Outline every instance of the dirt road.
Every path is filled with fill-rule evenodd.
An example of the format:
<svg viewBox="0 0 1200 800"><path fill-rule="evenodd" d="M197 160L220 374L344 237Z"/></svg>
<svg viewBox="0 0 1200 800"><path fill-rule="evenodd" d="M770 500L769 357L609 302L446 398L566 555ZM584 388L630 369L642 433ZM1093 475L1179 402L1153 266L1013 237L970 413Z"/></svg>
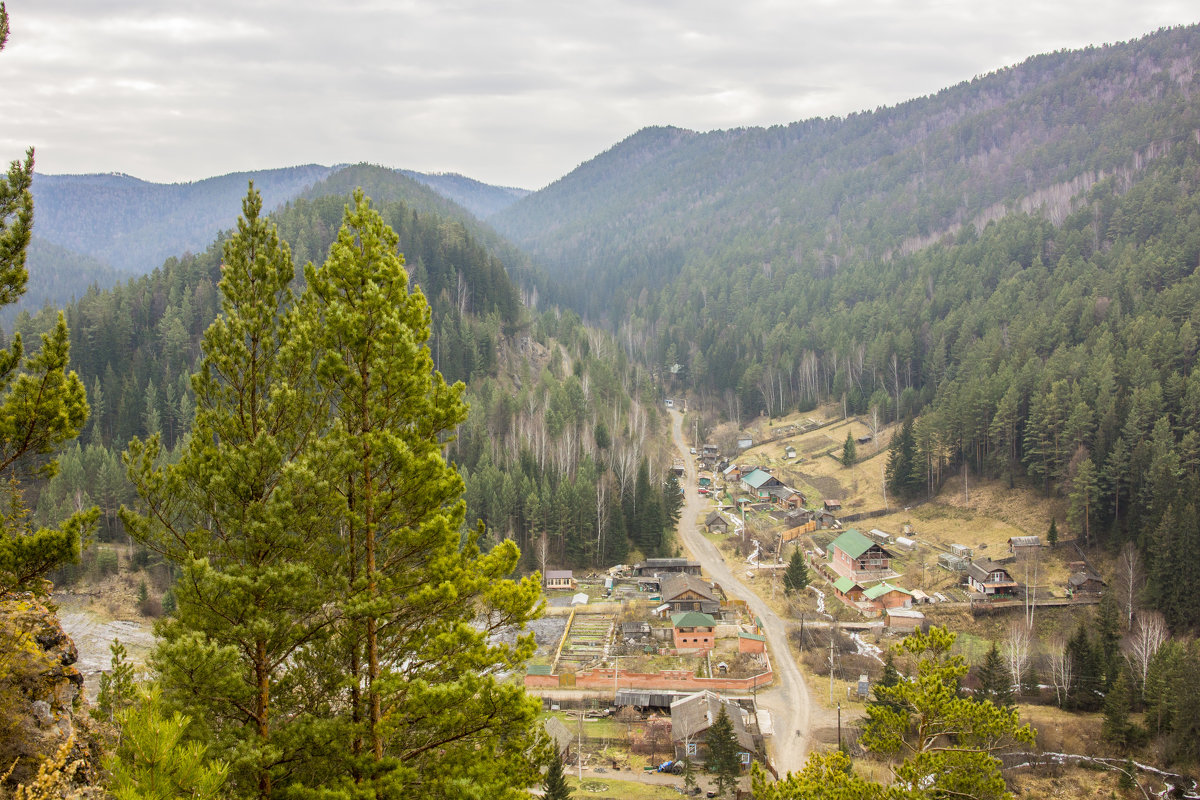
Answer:
<svg viewBox="0 0 1200 800"><path fill-rule="evenodd" d="M786 638L786 624L751 590L738 580L714 545L699 533L699 516L709 503L696 492L697 479L695 459L689 455L682 431L682 414L671 408L673 442L686 465L685 500L678 526L680 540L704 569L729 595L745 601L763 623L769 644L769 654L777 681L773 688L758 692L758 702L771 712L775 734L771 741L772 759L780 775L801 770L808 749L810 725L810 701L807 687L793 657Z"/></svg>

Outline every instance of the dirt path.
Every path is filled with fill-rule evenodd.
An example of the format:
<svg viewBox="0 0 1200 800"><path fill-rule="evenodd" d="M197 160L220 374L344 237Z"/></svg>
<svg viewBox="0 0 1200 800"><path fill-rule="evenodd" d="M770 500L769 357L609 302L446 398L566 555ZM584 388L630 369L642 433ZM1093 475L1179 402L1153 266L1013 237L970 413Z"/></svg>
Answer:
<svg viewBox="0 0 1200 800"><path fill-rule="evenodd" d="M738 580L714 545L699 533L698 519L707 502L696 492L696 468L694 458L689 457L682 431L682 414L671 408L673 442L686 465L685 500L678 526L680 540L711 577L719 583L728 595L744 600L763 623L769 643L769 653L777 682L776 687L758 693L758 702L771 712L775 736L771 741L773 762L780 775L799 771L803 766L809 745L810 719L810 702L808 690L787 643L787 624L754 593Z"/></svg>

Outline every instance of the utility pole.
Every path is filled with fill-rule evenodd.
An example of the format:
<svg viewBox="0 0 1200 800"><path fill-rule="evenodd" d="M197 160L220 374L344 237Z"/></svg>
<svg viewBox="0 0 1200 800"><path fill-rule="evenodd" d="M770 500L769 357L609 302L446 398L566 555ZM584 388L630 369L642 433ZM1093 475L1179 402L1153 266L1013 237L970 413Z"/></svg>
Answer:
<svg viewBox="0 0 1200 800"><path fill-rule="evenodd" d="M838 745L839 752L842 750L842 739L841 716L841 704L839 700L837 707Z"/></svg>
<svg viewBox="0 0 1200 800"><path fill-rule="evenodd" d="M830 702L833 703L834 665L834 624L831 620L829 628L830 638L830 652L829 656L830 674Z"/></svg>

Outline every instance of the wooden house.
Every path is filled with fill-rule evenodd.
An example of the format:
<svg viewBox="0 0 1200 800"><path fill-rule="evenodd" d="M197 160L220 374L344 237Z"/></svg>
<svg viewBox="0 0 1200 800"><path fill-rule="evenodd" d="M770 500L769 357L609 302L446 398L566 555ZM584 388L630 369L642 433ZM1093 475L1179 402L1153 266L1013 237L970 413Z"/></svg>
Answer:
<svg viewBox="0 0 1200 800"><path fill-rule="evenodd" d="M757 468L742 476L740 480L743 491L754 497L766 499L770 497L770 491L772 487L783 487L782 482L762 469Z"/></svg>
<svg viewBox="0 0 1200 800"><path fill-rule="evenodd" d="M989 597L1011 597L1017 594L1019 585L1005 568L1001 565L988 559L980 559L970 563L967 568L968 584L971 590Z"/></svg>
<svg viewBox="0 0 1200 800"><path fill-rule="evenodd" d="M1096 595L1101 594L1106 584L1100 576L1086 571L1079 571L1072 574L1069 578L1067 584L1068 593L1073 596L1081 594Z"/></svg>
<svg viewBox="0 0 1200 800"><path fill-rule="evenodd" d="M882 582L863 591L863 601L867 603L875 610L881 612L890 608L911 608L913 598L911 593L903 588L897 587L886 582Z"/></svg>
<svg viewBox="0 0 1200 800"><path fill-rule="evenodd" d="M711 614L720 613L720 604L712 584L695 575L679 573L672 573L662 577L660 583L662 602L670 605L671 613L695 611Z"/></svg>
<svg viewBox="0 0 1200 800"><path fill-rule="evenodd" d="M671 705L671 734L676 758L686 757L694 762L702 764L708 759L707 732L719 717L722 706L732 725L739 748L739 760L744 770L748 770L751 763L761 749L761 738L753 731L748 712L739 705L729 700L723 699L711 691L704 691L675 700Z"/></svg>
<svg viewBox="0 0 1200 800"><path fill-rule="evenodd" d="M725 516L715 510L708 515L705 521L706 526L710 532L726 534L729 532L729 523Z"/></svg>

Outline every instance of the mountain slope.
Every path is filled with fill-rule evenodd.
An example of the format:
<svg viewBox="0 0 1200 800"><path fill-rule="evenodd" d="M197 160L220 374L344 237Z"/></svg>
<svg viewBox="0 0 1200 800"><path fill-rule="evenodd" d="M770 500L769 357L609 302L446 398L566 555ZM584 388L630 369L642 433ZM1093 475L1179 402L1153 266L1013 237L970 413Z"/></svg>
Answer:
<svg viewBox="0 0 1200 800"><path fill-rule="evenodd" d="M1194 102L1200 29L1194 26L1160 32L1135 42L1034 57L1019 65L898 106L836 119L700 134L667 127L643 130L544 189L521 200L488 220L568 285L572 305L594 318L625 319L644 290L653 292L677 276L684 263L697 265L704 276L753 263L767 272L827 277L851 261L868 261L919 247L967 222L981 225L1026 201L1062 219L1071 198L1103 176L1135 169L1200 128L1200 105Z"/></svg>

